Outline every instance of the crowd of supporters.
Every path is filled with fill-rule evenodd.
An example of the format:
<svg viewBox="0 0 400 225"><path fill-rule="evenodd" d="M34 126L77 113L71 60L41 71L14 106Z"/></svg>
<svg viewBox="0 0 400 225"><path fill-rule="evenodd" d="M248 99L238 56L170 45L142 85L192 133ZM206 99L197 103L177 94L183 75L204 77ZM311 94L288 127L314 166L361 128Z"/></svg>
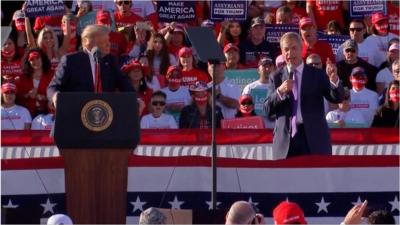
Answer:
<svg viewBox="0 0 400 225"><path fill-rule="evenodd" d="M210 20L210 1L195 1L195 20L184 23L173 22L169 23L158 22L157 1L120 1L79 1L65 2L65 13L61 16L48 16L29 18L25 16L26 4L14 12L11 23L12 31L1 48L2 102L1 106L2 130L39 129L51 129L55 119L54 107L48 100L46 90L62 56L82 49L80 35L84 27L94 23L108 27L112 30L109 34L111 53L118 61L122 71L128 76L139 98L141 128L211 128L211 101L210 82L216 82L216 117L217 127L221 127L221 120L241 117L262 116L266 128L274 127L274 119L263 113L256 112L254 98L251 94L253 89L269 90L269 78L273 72L285 65L279 49L266 40L266 24L297 24L303 41L303 62L324 70L326 64L335 63L339 77L347 89L344 101L337 105L326 104L325 109L327 122L332 127L399 127L399 83L400 79L399 56L399 1L386 1L387 13L376 12L361 19L349 18L349 1L248 1L248 20L215 22ZM227 62L209 66L199 61L196 51L191 45L184 29L193 26L209 27L214 33ZM227 70L256 69L259 79L246 85L243 91L224 75ZM350 38L341 45L335 55L330 44L318 38L317 32L323 32L327 35L348 34ZM92 17L96 20L87 20Z"/></svg>

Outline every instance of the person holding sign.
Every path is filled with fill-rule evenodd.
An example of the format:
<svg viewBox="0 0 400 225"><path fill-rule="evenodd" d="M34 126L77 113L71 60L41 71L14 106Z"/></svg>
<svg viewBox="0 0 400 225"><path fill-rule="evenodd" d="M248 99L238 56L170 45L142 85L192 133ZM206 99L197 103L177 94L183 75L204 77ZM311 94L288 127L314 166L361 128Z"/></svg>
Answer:
<svg viewBox="0 0 400 225"><path fill-rule="evenodd" d="M326 73L322 70L304 64L301 55L302 51L301 38L297 33L289 32L282 36L280 40L280 45L286 66L274 72L270 77L270 91L264 104L265 111L268 116L276 116L272 149L278 152L281 158L291 157L300 155L319 154L332 154L332 149L329 132L324 111L324 97L328 100L334 103L340 103L343 99L343 88L337 74L335 65L329 61L327 64Z"/></svg>

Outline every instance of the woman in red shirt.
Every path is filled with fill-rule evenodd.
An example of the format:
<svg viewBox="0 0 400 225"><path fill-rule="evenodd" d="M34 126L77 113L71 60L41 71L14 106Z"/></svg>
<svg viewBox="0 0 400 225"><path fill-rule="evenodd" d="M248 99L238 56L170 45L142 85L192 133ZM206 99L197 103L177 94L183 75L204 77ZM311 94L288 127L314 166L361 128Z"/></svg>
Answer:
<svg viewBox="0 0 400 225"><path fill-rule="evenodd" d="M41 49L30 49L24 58L23 70L23 74L19 83L18 84L17 102L28 109L33 117L42 113L47 114L47 88L52 78L53 74L51 70L51 65L49 59Z"/></svg>
<svg viewBox="0 0 400 225"><path fill-rule="evenodd" d="M188 87L196 83L196 81L202 81L206 83L210 82L211 80L210 76L206 73L196 68L195 67L195 61L193 55L192 49L187 47L184 47L179 50L179 64L182 68L182 86L184 86Z"/></svg>
<svg viewBox="0 0 400 225"><path fill-rule="evenodd" d="M15 42L16 39L11 37L11 34L10 37L6 40L1 49L1 71L2 81L8 80L11 81L18 80L22 74L22 70L21 59L19 52L17 49Z"/></svg>

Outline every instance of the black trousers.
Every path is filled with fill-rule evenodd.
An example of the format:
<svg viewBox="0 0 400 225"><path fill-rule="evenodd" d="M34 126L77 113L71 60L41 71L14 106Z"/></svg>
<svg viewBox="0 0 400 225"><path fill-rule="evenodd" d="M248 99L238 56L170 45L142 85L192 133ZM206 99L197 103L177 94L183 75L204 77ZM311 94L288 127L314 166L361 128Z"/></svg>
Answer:
<svg viewBox="0 0 400 225"><path fill-rule="evenodd" d="M297 126L297 132L295 135L295 136L290 138L290 142L289 149L287 157L288 158L296 156L306 155L310 155L311 153L306 137L305 132L304 125L302 124L298 125Z"/></svg>

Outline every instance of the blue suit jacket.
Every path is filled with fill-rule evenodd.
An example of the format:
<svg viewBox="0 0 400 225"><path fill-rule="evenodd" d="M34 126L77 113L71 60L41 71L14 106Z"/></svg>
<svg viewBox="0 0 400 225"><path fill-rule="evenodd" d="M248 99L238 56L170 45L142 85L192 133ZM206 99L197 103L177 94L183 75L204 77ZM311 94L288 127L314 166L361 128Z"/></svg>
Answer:
<svg viewBox="0 0 400 225"><path fill-rule="evenodd" d="M75 52L77 53L68 54L62 57L53 78L48 87L47 94L50 100L55 92L94 92L94 87L92 74L89 56L84 52ZM128 77L122 74L118 65L113 57L109 54L101 59L100 63L101 65L101 72L102 88L103 92L114 92L118 89L120 91L135 91L129 81Z"/></svg>
<svg viewBox="0 0 400 225"><path fill-rule="evenodd" d="M332 150L328 126L325 118L324 105L324 97L329 101L335 103L342 102L344 91L343 87L340 81L338 88L331 84L328 77L324 71L304 64L301 85L301 91L300 95L301 101L301 110L307 141L312 154L331 154ZM278 87L289 77L287 67L283 68L274 72L270 77L270 92L264 104L267 115L276 117L276 122L274 130L273 145L273 152L279 151L278 158L285 158L288 152L290 141L292 108L293 94L286 94L280 98L277 93Z"/></svg>

